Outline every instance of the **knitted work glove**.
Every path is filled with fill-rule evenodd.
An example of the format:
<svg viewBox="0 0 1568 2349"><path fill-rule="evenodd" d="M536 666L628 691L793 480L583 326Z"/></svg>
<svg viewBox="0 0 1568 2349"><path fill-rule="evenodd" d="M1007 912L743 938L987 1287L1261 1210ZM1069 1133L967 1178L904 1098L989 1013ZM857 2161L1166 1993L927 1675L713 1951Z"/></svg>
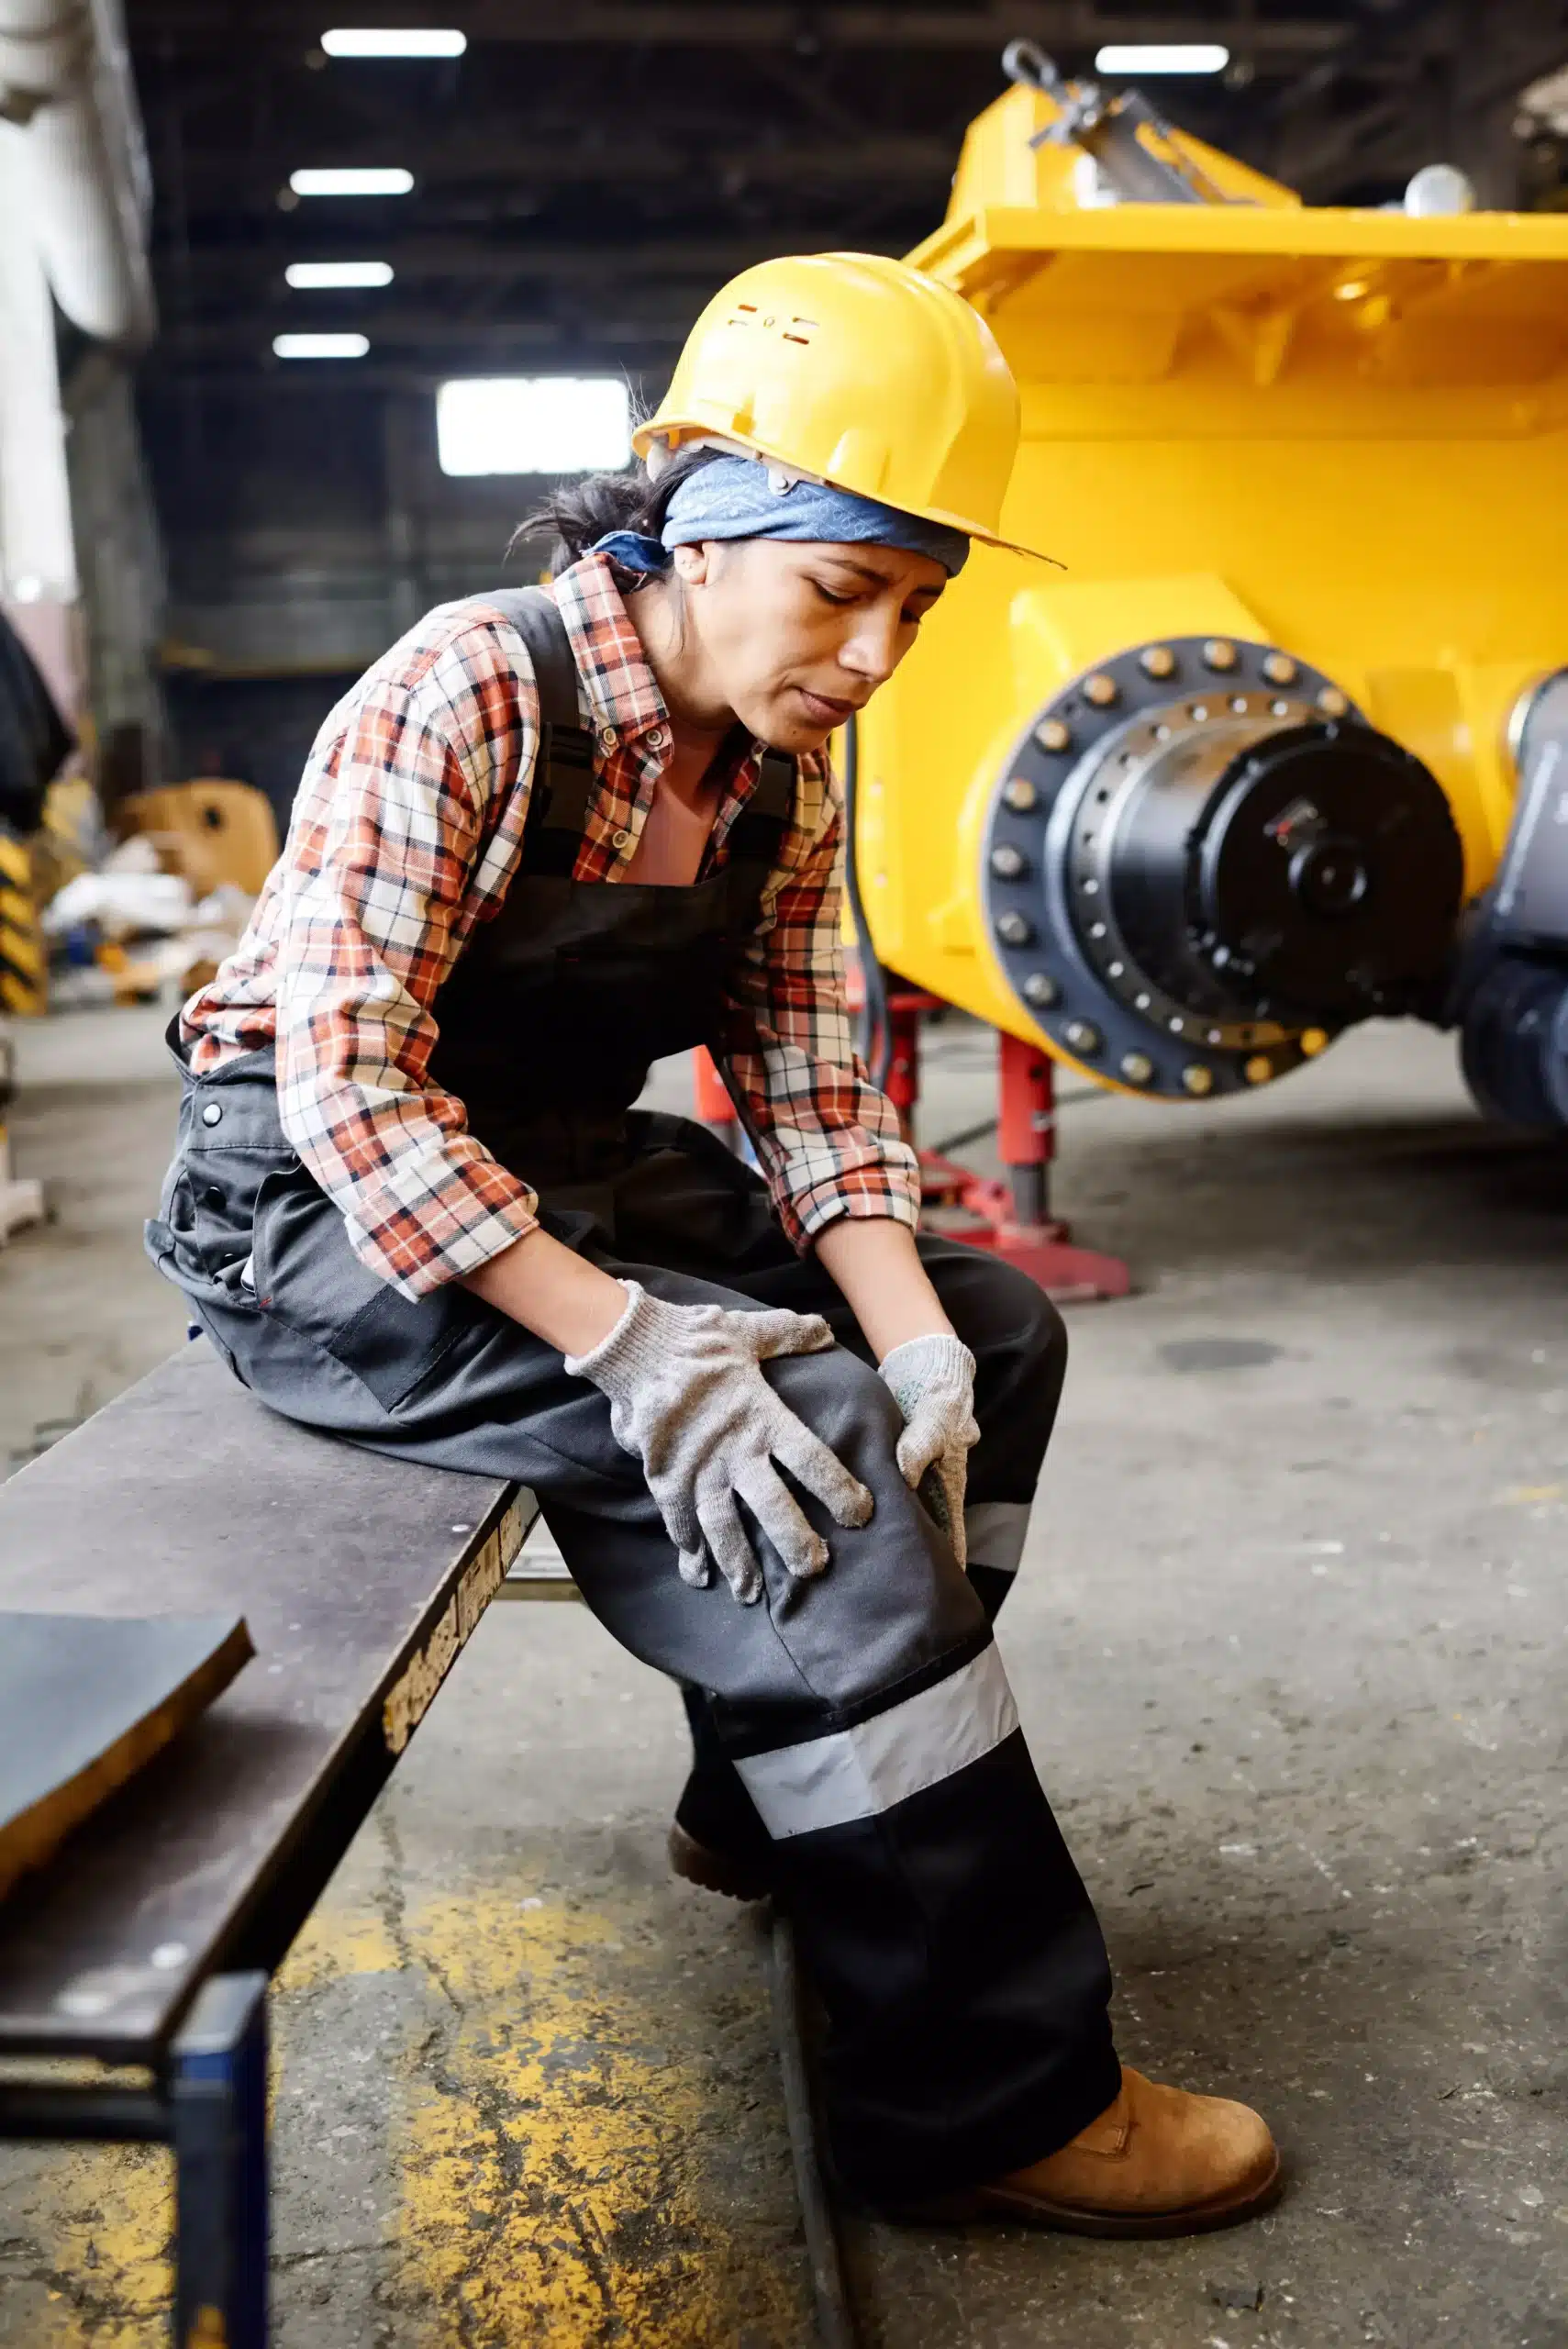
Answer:
<svg viewBox="0 0 1568 2349"><path fill-rule="evenodd" d="M963 1515L968 1451L981 1437L972 1407L975 1358L954 1335L941 1332L913 1339L894 1349L880 1364L880 1374L895 1396L906 1424L896 1448L896 1462L907 1486L919 1492L951 1542L961 1567L967 1565Z"/></svg>
<svg viewBox="0 0 1568 2349"><path fill-rule="evenodd" d="M649 1487L677 1552L680 1576L699 1588L708 1584L710 1554L738 1600L750 1605L762 1596L762 1575L736 1504L743 1498L794 1576L819 1575L828 1562L828 1549L777 1473L776 1459L846 1527L862 1526L873 1513L873 1496L770 1387L758 1366L766 1358L826 1350L834 1342L825 1320L783 1309L751 1311L673 1304L652 1297L635 1280L626 1280L628 1307L612 1330L587 1354L564 1358L568 1373L591 1379L611 1401L611 1429L621 1446L640 1458Z"/></svg>

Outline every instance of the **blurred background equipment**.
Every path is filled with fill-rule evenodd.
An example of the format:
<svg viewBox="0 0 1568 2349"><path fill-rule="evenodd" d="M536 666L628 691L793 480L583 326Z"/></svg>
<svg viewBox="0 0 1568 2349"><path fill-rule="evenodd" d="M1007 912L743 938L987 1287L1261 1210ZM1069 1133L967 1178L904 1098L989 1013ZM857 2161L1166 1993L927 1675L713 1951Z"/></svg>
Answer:
<svg viewBox="0 0 1568 2349"><path fill-rule="evenodd" d="M1069 81L1026 42L1007 55L1014 85L970 129L944 225L914 257L986 315L1024 387L1025 442L1005 518L1011 534L1060 554L1060 573L980 549L973 584L927 625L927 641L865 717L857 837L861 893L876 953L903 974L1113 1087L1172 1100L1256 1089L1322 1052L1349 1024L1377 1014L1463 1022L1466 1073L1484 1108L1527 1123L1568 1122L1568 884L1562 854L1567 709L1551 674L1562 652L1561 516L1568 510L1568 232L1560 219L1468 209L1468 193L1429 173L1407 206L1307 208L1294 191L1174 128L1140 95Z"/></svg>

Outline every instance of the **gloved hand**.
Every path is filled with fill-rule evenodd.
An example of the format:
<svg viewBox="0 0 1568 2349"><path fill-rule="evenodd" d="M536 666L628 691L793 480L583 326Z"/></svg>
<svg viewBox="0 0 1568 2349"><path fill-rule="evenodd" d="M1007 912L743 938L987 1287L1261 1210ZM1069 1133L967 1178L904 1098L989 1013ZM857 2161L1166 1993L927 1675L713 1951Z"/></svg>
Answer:
<svg viewBox="0 0 1568 2349"><path fill-rule="evenodd" d="M896 1464L908 1486L920 1492L949 1537L961 1567L967 1564L963 1516L968 1450L979 1441L980 1431L973 1416L974 1356L954 1335L940 1332L910 1340L892 1350L880 1365L880 1374L893 1393L906 1423L896 1448Z"/></svg>
<svg viewBox="0 0 1568 2349"><path fill-rule="evenodd" d="M751 1311L673 1304L652 1297L635 1280L626 1280L628 1308L606 1337L586 1354L564 1358L567 1372L591 1379L610 1399L612 1431L622 1447L640 1457L649 1486L676 1550L681 1578L700 1588L710 1580L704 1544L740 1602L752 1604L763 1593L762 1572L735 1504L738 1495L754 1513L791 1574L803 1578L819 1574L828 1563L828 1549L777 1473L776 1459L846 1527L862 1526L873 1513L873 1496L770 1387L758 1366L766 1358L827 1350L834 1341L824 1319L783 1309Z"/></svg>

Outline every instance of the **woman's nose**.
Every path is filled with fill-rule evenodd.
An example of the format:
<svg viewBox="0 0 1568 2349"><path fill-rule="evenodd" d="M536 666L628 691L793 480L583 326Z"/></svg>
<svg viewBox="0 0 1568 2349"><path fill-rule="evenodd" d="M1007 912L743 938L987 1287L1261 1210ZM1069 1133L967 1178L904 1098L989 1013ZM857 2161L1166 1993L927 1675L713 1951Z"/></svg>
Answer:
<svg viewBox="0 0 1568 2349"><path fill-rule="evenodd" d="M861 624L840 651L840 664L857 675L880 685L892 675L899 657L897 617L883 618L870 614L862 616Z"/></svg>

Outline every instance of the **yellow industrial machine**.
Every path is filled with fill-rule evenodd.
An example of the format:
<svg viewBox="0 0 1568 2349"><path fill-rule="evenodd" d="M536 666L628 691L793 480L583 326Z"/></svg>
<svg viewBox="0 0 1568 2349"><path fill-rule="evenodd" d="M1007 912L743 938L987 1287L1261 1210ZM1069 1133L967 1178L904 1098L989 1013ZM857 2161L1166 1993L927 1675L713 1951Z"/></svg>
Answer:
<svg viewBox="0 0 1568 2349"><path fill-rule="evenodd" d="M982 310L1021 383L1025 436L1003 529L1055 551L1061 569L978 546L962 588L925 623L920 646L862 721L855 825L860 889L882 963L1106 1085L1175 1100L1254 1087L1285 1074L1363 1016L1399 1013L1462 1024L1472 1089L1495 1111L1540 1123L1568 1123L1568 218L1455 211L1382 210L1320 209L1161 121L1140 99L1061 82L1040 54L1016 43L1006 62L1015 83L969 130L944 225L910 257Z"/></svg>

